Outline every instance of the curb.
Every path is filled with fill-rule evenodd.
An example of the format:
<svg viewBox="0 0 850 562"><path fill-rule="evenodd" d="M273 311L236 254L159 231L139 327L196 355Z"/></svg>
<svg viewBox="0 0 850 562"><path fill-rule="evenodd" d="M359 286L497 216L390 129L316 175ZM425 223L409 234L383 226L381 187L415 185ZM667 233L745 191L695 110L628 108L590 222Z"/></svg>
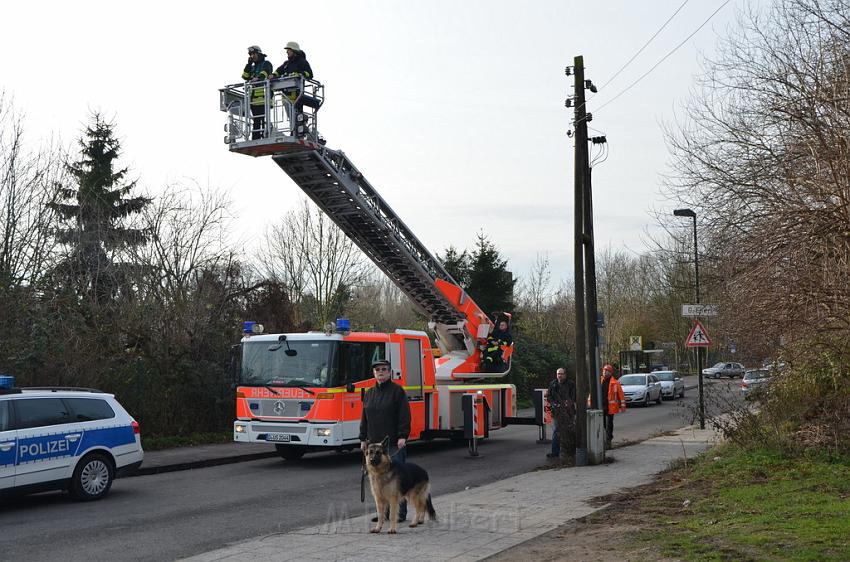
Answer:
<svg viewBox="0 0 850 562"><path fill-rule="evenodd" d="M277 457L278 453L274 451L269 452L255 453L192 461L188 461L165 465L145 467L144 465L132 473L124 477L132 477L150 475L201 468L258 460L266 458Z"/></svg>

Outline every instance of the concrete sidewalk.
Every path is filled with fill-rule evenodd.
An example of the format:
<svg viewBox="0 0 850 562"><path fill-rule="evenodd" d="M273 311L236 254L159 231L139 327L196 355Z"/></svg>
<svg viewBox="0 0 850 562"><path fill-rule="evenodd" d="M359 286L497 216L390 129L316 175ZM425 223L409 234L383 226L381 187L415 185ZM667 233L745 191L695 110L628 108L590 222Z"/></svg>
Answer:
<svg viewBox="0 0 850 562"><path fill-rule="evenodd" d="M199 562L252 559L281 561L292 560L322 561L333 560L359 561L390 560L480 560L548 532L571 520L585 516L599 509L588 503L591 499L650 482L656 474L683 457L691 458L711 446L718 438L714 431L688 427L677 432L611 451L607 455L613 462L601 466L539 470L460 492L433 497L439 520L414 529L401 525L397 535L379 534L369 534L371 513L375 507L367 502L367 513L354 517L344 514L330 518L325 524L285 533L263 536L190 558Z"/></svg>

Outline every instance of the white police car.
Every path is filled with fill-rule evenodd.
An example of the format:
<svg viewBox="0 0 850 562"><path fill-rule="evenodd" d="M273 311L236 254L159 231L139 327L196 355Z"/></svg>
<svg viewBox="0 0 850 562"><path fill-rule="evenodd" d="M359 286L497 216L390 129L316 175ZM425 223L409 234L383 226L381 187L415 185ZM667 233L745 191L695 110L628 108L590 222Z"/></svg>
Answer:
<svg viewBox="0 0 850 562"><path fill-rule="evenodd" d="M85 501L99 499L107 494L115 477L137 469L143 461L139 425L117 401L113 395L89 389L38 388L9 388L8 381L0 381L0 495L35 492L53 489L67 489L73 498Z"/></svg>

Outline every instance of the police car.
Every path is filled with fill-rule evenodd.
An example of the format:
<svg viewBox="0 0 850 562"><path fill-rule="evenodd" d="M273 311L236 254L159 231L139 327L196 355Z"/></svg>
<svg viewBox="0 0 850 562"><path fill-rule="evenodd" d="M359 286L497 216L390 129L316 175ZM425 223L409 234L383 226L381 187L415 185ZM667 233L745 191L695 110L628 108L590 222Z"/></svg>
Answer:
<svg viewBox="0 0 850 562"><path fill-rule="evenodd" d="M113 395L90 389L40 388L14 388L6 376L0 378L0 396L0 495L35 492L53 489L66 489L76 499L86 501L99 499L107 494L115 478L139 468L143 459L139 425L118 402Z"/></svg>

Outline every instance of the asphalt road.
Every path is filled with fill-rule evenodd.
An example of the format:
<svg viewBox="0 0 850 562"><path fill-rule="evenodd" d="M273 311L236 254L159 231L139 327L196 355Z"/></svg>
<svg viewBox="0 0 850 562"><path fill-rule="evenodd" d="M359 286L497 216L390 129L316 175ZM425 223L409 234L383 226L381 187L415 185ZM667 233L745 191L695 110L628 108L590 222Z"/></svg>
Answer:
<svg viewBox="0 0 850 562"><path fill-rule="evenodd" d="M318 524L360 514L371 507L368 491L366 504L359 503L360 454L325 453L309 455L294 463L275 458L118 480L105 500L89 503L74 502L64 493L49 493L4 500L0 510L0 560L163 560L198 554L249 538ZM435 496L473 487L534 469L544 464L549 445L536 443L538 429L533 426L513 426L497 431L480 447L481 458L469 459L465 446L439 441L411 445L409 460L422 465L430 472ZM686 399L643 408L635 407L616 418L614 443L642 439L691 423L697 390L689 390ZM734 392L737 382L720 381L706 386L713 394Z"/></svg>

